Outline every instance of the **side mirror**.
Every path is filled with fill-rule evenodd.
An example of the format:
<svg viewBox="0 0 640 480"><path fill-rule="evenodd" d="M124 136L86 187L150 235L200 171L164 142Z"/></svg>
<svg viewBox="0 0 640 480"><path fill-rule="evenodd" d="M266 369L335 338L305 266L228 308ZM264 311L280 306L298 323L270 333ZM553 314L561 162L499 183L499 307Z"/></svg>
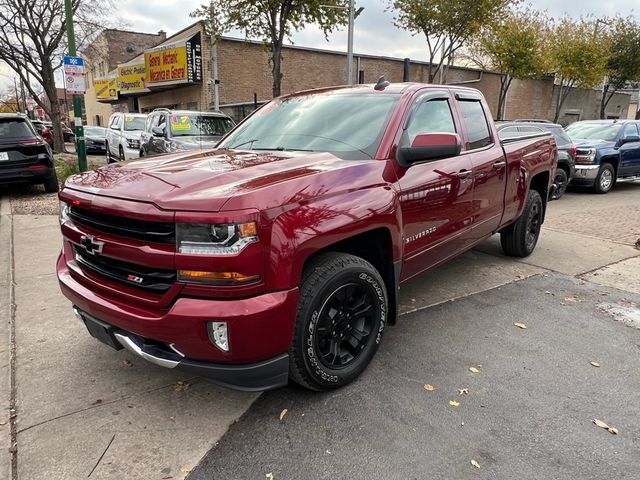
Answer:
<svg viewBox="0 0 640 480"><path fill-rule="evenodd" d="M153 136L158 137L164 137L165 135L165 130L162 128L158 126L156 126L152 128L152 130Z"/></svg>
<svg viewBox="0 0 640 480"><path fill-rule="evenodd" d="M620 144L622 145L627 143L640 142L640 136L634 135L629 135L625 137L624 137L620 140Z"/></svg>
<svg viewBox="0 0 640 480"><path fill-rule="evenodd" d="M398 148L397 159L400 165L404 167L409 167L416 163L436 160L453 157L460 155L462 148L462 143L459 135L455 133L425 133L416 135L411 146Z"/></svg>

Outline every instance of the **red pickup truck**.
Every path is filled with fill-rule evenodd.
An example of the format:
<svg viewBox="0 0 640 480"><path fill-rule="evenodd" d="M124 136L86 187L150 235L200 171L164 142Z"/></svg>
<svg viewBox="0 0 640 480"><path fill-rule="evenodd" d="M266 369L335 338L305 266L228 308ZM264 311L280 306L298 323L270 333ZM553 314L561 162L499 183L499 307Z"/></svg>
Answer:
<svg viewBox="0 0 640 480"><path fill-rule="evenodd" d="M59 194L63 248L56 266L62 292L73 304L74 311L94 337L116 349L124 348L155 364L199 375L222 385L243 390L262 390L285 385L290 379L312 390L328 390L355 380L374 356L387 324L395 323L400 285L450 259L499 232L506 255L525 257L534 250L543 221L556 165L556 145L548 133L500 141L485 101L478 91L450 86L380 84L320 89L277 98L244 119L213 151L176 153L116 164L69 178Z"/></svg>

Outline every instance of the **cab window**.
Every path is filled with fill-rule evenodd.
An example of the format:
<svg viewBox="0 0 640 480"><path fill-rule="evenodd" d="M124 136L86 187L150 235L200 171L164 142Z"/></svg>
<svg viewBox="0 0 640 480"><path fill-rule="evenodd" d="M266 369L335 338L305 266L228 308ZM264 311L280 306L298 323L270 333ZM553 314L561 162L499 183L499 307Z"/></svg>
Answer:
<svg viewBox="0 0 640 480"><path fill-rule="evenodd" d="M434 99L433 100L425 101L418 105L412 116L401 143L405 145L411 145L418 134L427 133L456 133L456 129L448 99Z"/></svg>
<svg viewBox="0 0 640 480"><path fill-rule="evenodd" d="M459 105L468 136L469 150L479 149L492 144L491 136L486 116L481 102L476 100L460 100Z"/></svg>
<svg viewBox="0 0 640 480"><path fill-rule="evenodd" d="M633 137L637 137L638 135L638 130L636 125L632 123L629 123L625 125L625 126L622 133L622 138Z"/></svg>

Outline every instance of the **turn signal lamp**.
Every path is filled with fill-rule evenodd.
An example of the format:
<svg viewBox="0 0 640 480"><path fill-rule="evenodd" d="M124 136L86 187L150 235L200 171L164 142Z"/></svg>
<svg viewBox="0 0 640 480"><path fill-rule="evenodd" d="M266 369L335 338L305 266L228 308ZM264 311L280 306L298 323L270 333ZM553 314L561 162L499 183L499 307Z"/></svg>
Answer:
<svg viewBox="0 0 640 480"><path fill-rule="evenodd" d="M204 271L178 270L178 280L183 282L209 284L212 285L236 285L254 282L261 278L257 275L246 275L236 272L210 272Z"/></svg>

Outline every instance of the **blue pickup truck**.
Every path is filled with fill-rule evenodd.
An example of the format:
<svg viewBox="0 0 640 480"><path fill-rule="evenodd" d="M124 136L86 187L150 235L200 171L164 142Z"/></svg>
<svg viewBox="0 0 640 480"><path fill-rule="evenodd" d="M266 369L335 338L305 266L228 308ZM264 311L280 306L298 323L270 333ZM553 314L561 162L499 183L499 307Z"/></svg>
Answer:
<svg viewBox="0 0 640 480"><path fill-rule="evenodd" d="M592 187L595 192L601 194L608 193L619 179L627 179L640 178L640 121L601 120L577 122L569 126L565 131L577 146L575 172L571 181L572 185Z"/></svg>

